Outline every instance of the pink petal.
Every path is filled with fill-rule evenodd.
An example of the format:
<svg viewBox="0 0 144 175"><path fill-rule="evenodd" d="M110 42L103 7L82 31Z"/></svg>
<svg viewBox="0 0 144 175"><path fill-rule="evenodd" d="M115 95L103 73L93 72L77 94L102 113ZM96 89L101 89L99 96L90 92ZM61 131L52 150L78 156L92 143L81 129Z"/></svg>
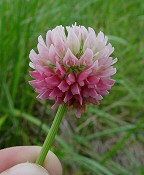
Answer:
<svg viewBox="0 0 144 175"><path fill-rule="evenodd" d="M37 71L41 73L42 75L42 73L48 76L52 76L54 73L54 71L52 69L45 66L36 65L35 67Z"/></svg>
<svg viewBox="0 0 144 175"><path fill-rule="evenodd" d="M84 83L86 82L83 81L79 82L80 87L81 86L84 86L86 84Z"/></svg>
<svg viewBox="0 0 144 175"><path fill-rule="evenodd" d="M83 101L83 100L81 95L78 94L74 96L76 100L77 99L79 102L81 106Z"/></svg>
<svg viewBox="0 0 144 175"><path fill-rule="evenodd" d="M60 60L57 54L56 53L55 48L53 44L52 43L49 49L49 60L53 63L55 63Z"/></svg>
<svg viewBox="0 0 144 175"><path fill-rule="evenodd" d="M47 48L47 50L43 47L44 46L38 43L38 45L37 46L40 58L41 59L48 60L48 55L49 53Z"/></svg>
<svg viewBox="0 0 144 175"><path fill-rule="evenodd" d="M65 94L64 103L65 101L65 103L69 101L73 96L71 92L72 91L67 91Z"/></svg>
<svg viewBox="0 0 144 175"><path fill-rule="evenodd" d="M108 66L106 65L110 66L112 63L112 58L110 57L103 57L98 59L99 66Z"/></svg>
<svg viewBox="0 0 144 175"><path fill-rule="evenodd" d="M111 79L102 79L102 81L105 85L106 84L113 86L115 82L115 80Z"/></svg>
<svg viewBox="0 0 144 175"><path fill-rule="evenodd" d="M82 39L84 42L87 37L88 35L88 30L83 26L81 26L82 35Z"/></svg>
<svg viewBox="0 0 144 175"><path fill-rule="evenodd" d="M93 63L92 58L93 60L93 51L90 49L88 47L80 59L79 62L80 65L88 66L92 64Z"/></svg>
<svg viewBox="0 0 144 175"><path fill-rule="evenodd" d="M60 89L56 87L56 89L55 87L49 95L50 99L55 99L57 97L62 97L63 93Z"/></svg>
<svg viewBox="0 0 144 175"><path fill-rule="evenodd" d="M57 62L56 63L56 73L62 76L64 76L66 74L66 70L62 65Z"/></svg>
<svg viewBox="0 0 144 175"><path fill-rule="evenodd" d="M39 64L39 58L35 51L32 49L30 52L29 56L31 61L36 64Z"/></svg>
<svg viewBox="0 0 144 175"><path fill-rule="evenodd" d="M66 81L66 82L70 85L74 83L75 81L76 83L76 79L74 74L71 73L67 76Z"/></svg>
<svg viewBox="0 0 144 175"><path fill-rule="evenodd" d="M73 54L70 49L68 49L64 58L63 59L64 66L65 65L69 67L73 66L78 65L78 60Z"/></svg>
<svg viewBox="0 0 144 175"><path fill-rule="evenodd" d="M95 46L93 50L95 55L97 55L98 58L103 56L108 55L109 51L109 49L106 45L108 41L108 37L104 37L104 33L103 32L99 32L97 38L96 37L96 42Z"/></svg>
<svg viewBox="0 0 144 175"><path fill-rule="evenodd" d="M95 98L89 97L88 99L87 97L87 102L97 105L99 105L99 101Z"/></svg>
<svg viewBox="0 0 144 175"><path fill-rule="evenodd" d="M45 76L47 75L42 74L38 73L40 72L34 71L30 71L30 76L33 78L41 80L47 77Z"/></svg>
<svg viewBox="0 0 144 175"><path fill-rule="evenodd" d="M103 42L104 38L104 33L101 31L100 31L97 36L97 38L99 42Z"/></svg>
<svg viewBox="0 0 144 175"><path fill-rule="evenodd" d="M48 54L49 50L46 46L42 37L43 36L39 36L38 38L38 42L39 42L37 46L39 52L41 57L45 59L48 59Z"/></svg>
<svg viewBox="0 0 144 175"><path fill-rule="evenodd" d="M99 92L102 96L105 96L109 94L110 93L106 90L103 90Z"/></svg>
<svg viewBox="0 0 144 175"><path fill-rule="evenodd" d="M63 103L63 97L58 97L55 103L52 107L53 110L55 110L59 105Z"/></svg>
<svg viewBox="0 0 144 175"><path fill-rule="evenodd" d="M73 31L76 35L79 41L80 44L82 41L81 42L82 38L82 31L80 27L75 25L72 25L71 31L72 29Z"/></svg>
<svg viewBox="0 0 144 175"><path fill-rule="evenodd" d="M47 86L47 82L46 84L45 80L31 80L33 81L29 81L29 84L32 86L36 88L39 88Z"/></svg>
<svg viewBox="0 0 144 175"><path fill-rule="evenodd" d="M74 30L72 31L76 34L77 38L81 32L81 28L75 24L73 25L72 23L72 27L67 27L68 32L70 30Z"/></svg>
<svg viewBox="0 0 144 175"><path fill-rule="evenodd" d="M79 51L80 47L80 43L78 38L75 33L71 28L67 28L68 34L67 41L69 49L76 55Z"/></svg>
<svg viewBox="0 0 144 175"><path fill-rule="evenodd" d="M66 42L64 42L59 34L59 33L56 29L52 34L52 40L55 47L55 49L57 53L60 58L63 58L65 54L67 49L67 45Z"/></svg>
<svg viewBox="0 0 144 175"><path fill-rule="evenodd" d="M106 45L108 41L108 37L106 36L105 36L103 41L105 45Z"/></svg>
<svg viewBox="0 0 144 175"><path fill-rule="evenodd" d="M98 59L103 58L103 57L107 58L113 53L114 49L110 43L108 45L103 47L99 52L97 58Z"/></svg>
<svg viewBox="0 0 144 175"><path fill-rule="evenodd" d="M85 86L86 87L83 87L82 91L83 89L83 96L86 98L91 97L95 98L99 95L98 94L95 89L89 88Z"/></svg>
<svg viewBox="0 0 144 175"><path fill-rule="evenodd" d="M78 82L80 82L84 80L88 77L92 70L90 69L88 70L86 70L78 74Z"/></svg>
<svg viewBox="0 0 144 175"><path fill-rule="evenodd" d="M53 87L58 86L58 85L61 81L61 79L57 76L51 76L46 78L45 77L46 84L47 82L48 87Z"/></svg>
<svg viewBox="0 0 144 175"><path fill-rule="evenodd" d="M41 43L41 44L46 46L44 41L41 35L38 37L38 42Z"/></svg>
<svg viewBox="0 0 144 175"><path fill-rule="evenodd" d="M113 46L109 43L106 47L107 47L109 51L109 55L111 55L114 51L114 47L111 47Z"/></svg>
<svg viewBox="0 0 144 175"><path fill-rule="evenodd" d="M114 58L111 65L115 64L118 60L116 57L115 60Z"/></svg>
<svg viewBox="0 0 144 175"><path fill-rule="evenodd" d="M97 98L98 94L95 89L90 89L90 96L94 98Z"/></svg>
<svg viewBox="0 0 144 175"><path fill-rule="evenodd" d="M90 68L90 70L91 68L93 73L94 71L92 70L97 70L99 67L99 63L97 59L92 65Z"/></svg>
<svg viewBox="0 0 144 175"><path fill-rule="evenodd" d="M114 75L116 72L116 68L111 67L103 71L98 74L100 77L108 77Z"/></svg>
<svg viewBox="0 0 144 175"><path fill-rule="evenodd" d="M93 84L93 85L98 83L100 79L99 77L95 76L89 76L87 79L88 84Z"/></svg>
<svg viewBox="0 0 144 175"><path fill-rule="evenodd" d="M96 99L98 100L102 100L103 98L99 93Z"/></svg>
<svg viewBox="0 0 144 175"><path fill-rule="evenodd" d="M91 28L89 28L89 33L84 43L84 47L82 48L85 50L88 48L92 49L93 52L96 44L96 36L95 31Z"/></svg>
<svg viewBox="0 0 144 175"><path fill-rule="evenodd" d="M52 32L53 31L49 30L46 35L46 43L49 48L52 43L52 37L51 39Z"/></svg>
<svg viewBox="0 0 144 175"><path fill-rule="evenodd" d="M66 80L63 80L58 86L58 87L62 92L66 92L69 88L69 86L66 82Z"/></svg>
<svg viewBox="0 0 144 175"><path fill-rule="evenodd" d="M111 89L111 85L104 84L102 81L100 81L97 86L99 90L110 90Z"/></svg>
<svg viewBox="0 0 144 175"><path fill-rule="evenodd" d="M37 88L36 87L35 92L41 93L45 91L45 87L43 88L39 87L41 88Z"/></svg>
<svg viewBox="0 0 144 175"><path fill-rule="evenodd" d="M49 97L49 95L51 91L50 90L46 90L42 92L37 96L37 98L42 99L48 99Z"/></svg>
<svg viewBox="0 0 144 175"><path fill-rule="evenodd" d="M29 64L29 66L34 69L35 69L35 63L34 65L31 61Z"/></svg>
<svg viewBox="0 0 144 175"><path fill-rule="evenodd" d="M79 83L73 83L75 84L71 85L71 91L73 95L80 94L81 89L80 88L78 84Z"/></svg>
<svg viewBox="0 0 144 175"><path fill-rule="evenodd" d="M96 85L88 84L87 83L87 87L91 89L92 88L96 88Z"/></svg>
<svg viewBox="0 0 144 175"><path fill-rule="evenodd" d="M52 31L57 31L64 42L66 43L66 39L65 28L61 25L59 26L58 26Z"/></svg>

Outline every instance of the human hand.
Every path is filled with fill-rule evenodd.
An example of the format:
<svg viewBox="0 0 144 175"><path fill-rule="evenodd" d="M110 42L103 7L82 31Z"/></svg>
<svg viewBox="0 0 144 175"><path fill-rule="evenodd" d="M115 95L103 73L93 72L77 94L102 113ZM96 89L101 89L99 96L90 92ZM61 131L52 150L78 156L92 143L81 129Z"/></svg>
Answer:
<svg viewBox="0 0 144 175"><path fill-rule="evenodd" d="M62 169L60 161L58 159L54 153L50 151L49 152L46 159L44 164L44 168L40 166L35 164L37 158L41 149L41 147L35 146L21 146L17 147L13 147L0 150L0 175L62 175Z"/></svg>

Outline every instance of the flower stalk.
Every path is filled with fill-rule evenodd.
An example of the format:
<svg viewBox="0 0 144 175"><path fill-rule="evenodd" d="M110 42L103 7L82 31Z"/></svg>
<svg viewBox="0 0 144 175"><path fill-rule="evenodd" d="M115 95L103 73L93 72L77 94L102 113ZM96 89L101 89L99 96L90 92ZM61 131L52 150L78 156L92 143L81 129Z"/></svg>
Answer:
<svg viewBox="0 0 144 175"><path fill-rule="evenodd" d="M49 132L42 147L41 151L38 158L37 159L36 163L42 166L43 166L44 162L48 152L50 149L54 141L54 139L55 137L61 122L64 115L66 111L67 105L64 103L60 105L57 112L51 127Z"/></svg>

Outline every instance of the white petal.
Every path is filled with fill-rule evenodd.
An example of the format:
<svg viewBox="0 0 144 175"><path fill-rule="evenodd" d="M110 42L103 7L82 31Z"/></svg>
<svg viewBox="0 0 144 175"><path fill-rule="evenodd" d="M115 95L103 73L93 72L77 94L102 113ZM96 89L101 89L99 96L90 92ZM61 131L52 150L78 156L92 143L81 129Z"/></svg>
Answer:
<svg viewBox="0 0 144 175"><path fill-rule="evenodd" d="M68 46L72 52L76 55L79 51L80 47L80 43L78 38L72 29L67 28L68 33L67 42Z"/></svg>
<svg viewBox="0 0 144 175"><path fill-rule="evenodd" d="M78 60L71 51L72 50L68 49L64 58L63 59L64 66L65 65L69 67L73 66L78 65Z"/></svg>

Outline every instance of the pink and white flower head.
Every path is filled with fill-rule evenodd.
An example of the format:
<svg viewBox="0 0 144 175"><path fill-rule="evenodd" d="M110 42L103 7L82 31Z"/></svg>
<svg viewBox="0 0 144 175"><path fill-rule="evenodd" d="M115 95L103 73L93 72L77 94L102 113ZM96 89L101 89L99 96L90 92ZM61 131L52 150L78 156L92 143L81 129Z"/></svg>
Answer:
<svg viewBox="0 0 144 175"><path fill-rule="evenodd" d="M31 50L30 55L31 62L29 66L36 70L30 72L30 74L35 80L30 81L30 83L35 89L39 94L36 98L42 99L46 99L55 100L55 104L51 108L56 109L60 104L65 103L70 107L72 107L77 110L77 116L81 116L81 114L85 109L87 104L91 104L90 103L98 105L100 101L105 96L109 94L108 90L109 91L116 81L111 78L116 72L116 68L113 67L113 64L117 62L117 58L113 59L110 55L113 53L114 49L110 43L108 43L108 37L104 36L104 32L100 32L96 35L95 31L90 27L87 29L83 26L77 26L76 24L71 27L66 27L66 29L62 26L58 26L52 30L49 30L46 35L46 43L40 35L38 38L38 54L33 50Z"/></svg>

